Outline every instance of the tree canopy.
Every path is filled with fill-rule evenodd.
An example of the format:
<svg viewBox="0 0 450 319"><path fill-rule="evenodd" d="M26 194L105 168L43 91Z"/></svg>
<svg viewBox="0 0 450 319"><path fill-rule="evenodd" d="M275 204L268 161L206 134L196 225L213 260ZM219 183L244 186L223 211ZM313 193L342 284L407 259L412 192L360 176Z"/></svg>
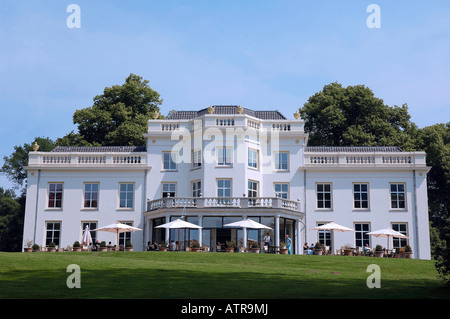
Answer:
<svg viewBox="0 0 450 319"><path fill-rule="evenodd" d="M359 85L344 87L338 83L332 83L324 86L323 90L311 96L299 111L305 122L305 131L310 134L308 144L316 146L399 146L406 150L413 150L417 148L414 139L417 128L415 124L411 122L406 103L402 107L385 105L381 99L377 98L371 90L363 85Z"/></svg>

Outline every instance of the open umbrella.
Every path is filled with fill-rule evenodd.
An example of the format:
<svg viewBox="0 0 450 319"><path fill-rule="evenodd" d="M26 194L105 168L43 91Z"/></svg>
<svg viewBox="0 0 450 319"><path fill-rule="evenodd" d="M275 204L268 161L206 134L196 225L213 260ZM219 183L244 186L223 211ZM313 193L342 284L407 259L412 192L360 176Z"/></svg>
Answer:
<svg viewBox="0 0 450 319"><path fill-rule="evenodd" d="M404 238L408 238L408 237L401 233L394 230L390 228L385 228L387 229L383 229L367 233L369 235L371 235L377 237L387 237L387 248L389 251L389 243L390 237Z"/></svg>
<svg viewBox="0 0 450 319"><path fill-rule="evenodd" d="M176 219L176 220L154 227L156 228L175 229L201 229L202 227L198 225L185 221L181 219ZM180 237L179 233L178 236L179 237Z"/></svg>
<svg viewBox="0 0 450 319"><path fill-rule="evenodd" d="M131 226L118 222L113 224L112 224L95 229L92 231L103 231L116 233L116 245L118 245L118 234L120 233L136 231L141 231L142 229Z"/></svg>
<svg viewBox="0 0 450 319"><path fill-rule="evenodd" d="M272 229L272 228L257 222L249 218L247 219L246 219L231 223L223 225L224 227L243 228L244 235L243 242L245 249L247 246L247 230L248 228L253 229Z"/></svg>
<svg viewBox="0 0 450 319"><path fill-rule="evenodd" d="M353 230L349 228L338 224L334 222L331 222L326 224L312 228L312 230L329 230L332 232L332 236L333 248L334 246L334 232L339 231L337 232L342 232L353 231Z"/></svg>
<svg viewBox="0 0 450 319"><path fill-rule="evenodd" d="M82 237L82 241L81 245L84 246L88 246L93 243L91 234L89 230L89 226L86 225L85 230Z"/></svg>

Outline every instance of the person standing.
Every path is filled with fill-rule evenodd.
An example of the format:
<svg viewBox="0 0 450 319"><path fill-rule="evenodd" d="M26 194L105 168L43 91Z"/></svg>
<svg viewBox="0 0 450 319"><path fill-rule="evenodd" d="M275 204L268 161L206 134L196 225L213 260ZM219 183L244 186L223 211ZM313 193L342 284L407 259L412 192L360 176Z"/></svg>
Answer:
<svg viewBox="0 0 450 319"><path fill-rule="evenodd" d="M263 241L264 239L264 251L267 252L269 251L269 247L271 246L271 239L270 234L268 231L266 235L265 234Z"/></svg>
<svg viewBox="0 0 450 319"><path fill-rule="evenodd" d="M288 252L289 256L290 255L292 254L292 250L291 246L292 242L289 236L290 235L286 235L286 240Z"/></svg>

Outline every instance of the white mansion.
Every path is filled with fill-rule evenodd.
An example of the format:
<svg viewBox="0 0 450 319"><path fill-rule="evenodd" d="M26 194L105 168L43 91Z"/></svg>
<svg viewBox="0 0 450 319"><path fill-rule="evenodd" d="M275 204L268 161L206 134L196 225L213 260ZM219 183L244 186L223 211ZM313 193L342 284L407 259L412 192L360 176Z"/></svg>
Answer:
<svg viewBox="0 0 450 319"><path fill-rule="evenodd" d="M359 247L380 245L387 247L387 239L370 236L368 232L390 227L406 235L407 239L391 239L390 247L398 248L407 244L411 246L415 258L430 259L430 246L426 179L429 169L426 165L424 152L405 152L396 147L307 147L308 135L304 131L304 122L296 113L293 119L287 119L277 111L256 111L238 106L213 106L197 111L174 111L165 119L149 119L145 146L76 147L57 147L50 152L29 152L27 194L23 244L30 240L44 247L52 242L64 248L80 240L86 225L93 229L120 221L143 230L119 235L119 245L131 239L135 250L145 250L149 241L186 243L193 239L212 252L221 248L216 244L232 240L238 243L244 238L261 243L265 233L270 232L273 246L279 246L288 234L293 241L293 254L303 254L303 244L320 242L335 252L343 246ZM231 228L223 225L248 218L273 228L269 230L248 229L246 238L241 228ZM157 226L179 218L201 226L200 230L166 230ZM354 231L333 234L329 231L318 231L311 228L333 221ZM91 232L94 240L116 243L116 235L108 232Z"/></svg>

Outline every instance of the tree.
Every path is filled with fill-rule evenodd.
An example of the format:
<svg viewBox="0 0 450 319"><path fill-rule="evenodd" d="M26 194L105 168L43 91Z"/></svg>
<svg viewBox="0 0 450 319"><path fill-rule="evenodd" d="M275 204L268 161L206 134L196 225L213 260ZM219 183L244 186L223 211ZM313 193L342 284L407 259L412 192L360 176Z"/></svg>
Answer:
<svg viewBox="0 0 450 319"><path fill-rule="evenodd" d="M23 195L19 198L16 197L13 191L4 189L0 187L0 251L21 251L21 247L23 231L24 210L25 196Z"/></svg>
<svg viewBox="0 0 450 319"><path fill-rule="evenodd" d="M338 83L332 83L324 86L323 90L313 95L309 99L299 111L305 122L305 131L310 134L308 144L319 146L323 145L332 146L399 146L406 150L415 150L414 136L418 133L416 125L410 121L407 104L400 107L396 106L391 107L384 104L382 99L376 98L370 89L362 85L344 87Z"/></svg>
<svg viewBox="0 0 450 319"><path fill-rule="evenodd" d="M131 73L126 79L123 85L115 85L104 89L103 94L94 97L94 104L90 107L78 110L74 113L73 122L78 125L78 133L71 132L72 136L67 136L61 139L70 142L83 143L91 145L144 145L145 141L143 135L147 129L147 122L155 111L159 112L159 106L162 102L159 93L155 91L148 85L149 81Z"/></svg>

